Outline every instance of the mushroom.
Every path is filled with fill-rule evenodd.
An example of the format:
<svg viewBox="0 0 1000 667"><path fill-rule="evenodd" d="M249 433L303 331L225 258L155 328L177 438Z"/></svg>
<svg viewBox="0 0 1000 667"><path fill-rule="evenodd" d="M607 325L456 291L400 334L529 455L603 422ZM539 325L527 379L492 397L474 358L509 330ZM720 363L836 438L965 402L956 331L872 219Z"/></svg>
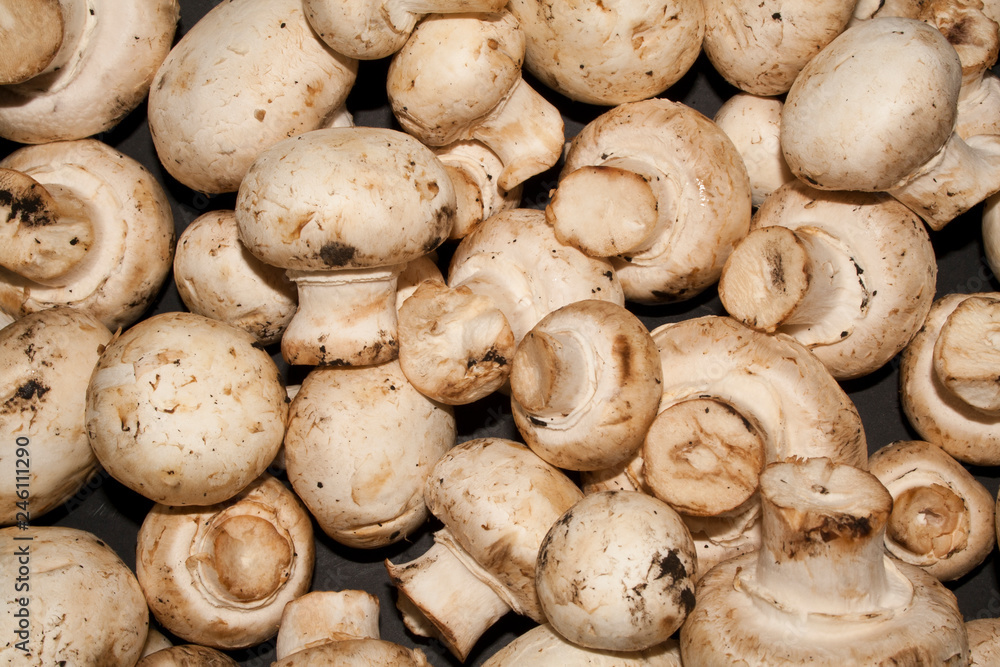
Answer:
<svg viewBox="0 0 1000 667"><path fill-rule="evenodd" d="M509 11L490 14L457 14L431 15L421 21L405 44L392 58L387 75L386 88L393 113L402 128L429 146L440 147L464 140L477 140L498 156L503 165L496 184L503 190L510 191L526 180L555 165L561 155L564 143L564 124L558 110L527 83L521 76L525 39L517 20Z"/></svg>
<svg viewBox="0 0 1000 667"><path fill-rule="evenodd" d="M935 295L938 262L928 233L921 219L901 203L883 193L836 192L816 190L797 179L775 190L756 212L750 232L727 258L717 290L726 312L748 326L764 332L784 332L812 351L838 380L865 376L886 364L904 348L923 323Z"/></svg>
<svg viewBox="0 0 1000 667"><path fill-rule="evenodd" d="M633 491L606 491L585 496L562 515L548 531L539 549L535 578L538 599L548 623L567 640L587 648L616 651L643 651L666 642L681 625L695 604L694 575L696 568L695 545L681 517L665 503L649 495Z"/></svg>
<svg viewBox="0 0 1000 667"><path fill-rule="evenodd" d="M404 539L425 522L428 516L423 495L424 485L436 461L456 443L456 421L451 408L428 399L407 381L397 361L366 367L318 367L309 372L290 406L287 432L285 436L285 462L289 481L323 531L338 542L356 548L378 548Z"/></svg>
<svg viewBox="0 0 1000 667"><path fill-rule="evenodd" d="M249 333L234 326L191 313L167 312L145 319L114 339L103 351L91 377L86 396L86 425L91 445L104 470L121 483L152 501L172 505L211 505L233 497L265 471L281 446L287 414L286 393L275 363Z"/></svg>
<svg viewBox="0 0 1000 667"><path fill-rule="evenodd" d="M585 125L569 146L557 186L545 213L560 242L577 247L590 256L610 258L629 301L653 304L689 299L717 282L727 255L749 229L752 209L749 179L741 155L726 134L707 117L683 104L660 98L619 105Z"/></svg>
<svg viewBox="0 0 1000 667"><path fill-rule="evenodd" d="M235 210L218 210L205 213L191 222L179 237L173 262L173 274L178 293L184 304L191 312L228 323L248 331L262 346L277 343L296 310L297 302L296 286L286 277L282 269L265 264L248 251L240 240Z"/></svg>
<svg viewBox="0 0 1000 667"><path fill-rule="evenodd" d="M0 558L10 579L10 592L4 596L0 613L3 618L6 638L0 645L0 663L30 667L49 667L53 665L133 665L138 661L148 629L148 610L136 577L113 549L92 533L75 528L56 526L13 526L0 529Z"/></svg>
<svg viewBox="0 0 1000 667"><path fill-rule="evenodd" d="M490 216L501 211L515 208L520 204L523 191L523 184L519 184L508 190L500 187L499 182L504 166L499 156L479 141L460 141L443 146L433 148L435 154L445 167L455 188L457 205L454 225L449 238L455 240L463 238Z"/></svg>
<svg viewBox="0 0 1000 667"><path fill-rule="evenodd" d="M1000 618L975 618L965 623L968 636L970 651L970 667L987 667L996 663L1000 658Z"/></svg>
<svg viewBox="0 0 1000 667"><path fill-rule="evenodd" d="M951 581L962 577L984 561L996 544L994 496L969 471L941 448L929 442L909 440L893 442L875 452L869 459L869 469L893 496L893 506L885 530L885 547L890 554L903 561L918 566L942 581Z"/></svg>
<svg viewBox="0 0 1000 667"><path fill-rule="evenodd" d="M263 642L277 634L284 605L309 591L314 564L313 528L308 513L296 496L275 478L265 473L240 493L225 502L211 505L182 507L157 504L147 513L137 535L136 574L150 609L163 628L186 641L219 649L243 648Z"/></svg>
<svg viewBox="0 0 1000 667"><path fill-rule="evenodd" d="M3 225L4 249L0 254L0 308L15 317L58 305L67 305L93 314L112 331L135 323L155 298L168 277L173 256L175 236L172 211L164 189L140 162L93 138L21 147L0 161L0 217L7 219ZM22 255L17 250L26 246L31 249Z"/></svg>
<svg viewBox="0 0 1000 667"><path fill-rule="evenodd" d="M706 27L706 17L702 2L695 0L621 0L601 3L547 2L540 0L509 0L509 9L517 18L526 36L526 68L544 84L573 101L609 106L655 97L679 81L694 64L701 50Z"/></svg>
<svg viewBox="0 0 1000 667"><path fill-rule="evenodd" d="M9 441L9 446L0 452L0 467L4 472L0 489L0 525L16 524L19 517L28 516L34 520L62 504L78 492L97 471L98 464L90 445L85 427L85 399L89 378L104 347L112 337L111 332L91 315L65 307L57 307L28 315L0 330L0 430Z"/></svg>
<svg viewBox="0 0 1000 667"><path fill-rule="evenodd" d="M384 128L356 127L316 130L280 142L259 154L241 184L235 205L241 239L251 253L267 264L283 268L297 285L299 305L281 340L283 358L292 365L370 365L393 360L398 356L396 294L397 277L405 264L436 249L447 237L453 225L455 194L446 170L429 149L406 133Z"/></svg>
<svg viewBox="0 0 1000 667"><path fill-rule="evenodd" d="M681 650L685 667L714 666L731 662L737 653L745 665L806 664L817 665L968 664L969 648L963 620L953 593L930 574L884 555L883 536L892 505L891 496L872 474L822 458L772 463L760 476L763 517L763 542L760 550L717 565L700 579L696 593L696 604L680 631Z"/></svg>
<svg viewBox="0 0 1000 667"><path fill-rule="evenodd" d="M238 663L232 658L212 648L193 644L185 644L162 649L143 657L136 665L136 667L237 667Z"/></svg>
<svg viewBox="0 0 1000 667"><path fill-rule="evenodd" d="M406 300L419 288L424 281L432 280L443 281L444 277L437 263L438 259L436 253L431 253L421 256L406 264L397 279L396 302L397 314Z"/></svg>
<svg viewBox="0 0 1000 667"><path fill-rule="evenodd" d="M583 300L563 306L542 318L520 342L511 362L510 387L512 411L515 424L527 445L544 460L560 468L571 470L591 470L609 468L628 458L638 450L657 411L661 393L662 371L658 349L645 325L624 307L607 301Z"/></svg>
<svg viewBox="0 0 1000 667"><path fill-rule="evenodd" d="M583 648L565 639L547 624L537 625L518 636L485 661L482 667L562 667L566 665L589 665L596 667L681 667L681 657L677 641L670 639L651 649L635 652L607 651Z"/></svg>
<svg viewBox="0 0 1000 667"><path fill-rule="evenodd" d="M69 0L24 3L18 0L4 0L0 9L3 19L4 68L14 69L0 79L0 136L19 143L39 144L57 141L82 139L111 129L145 100L155 74L171 48L179 18L179 3L175 0Z"/></svg>
<svg viewBox="0 0 1000 667"><path fill-rule="evenodd" d="M144 658L148 655L167 648L174 646L171 640L165 636L162 632L152 625L150 625L140 658Z"/></svg>
<svg viewBox="0 0 1000 667"><path fill-rule="evenodd" d="M857 0L815 0L750 2L746 0L705 0L706 27L703 46L705 54L713 66L730 84L747 93L770 96L786 93L807 62L846 28L852 16Z"/></svg>
<svg viewBox="0 0 1000 667"><path fill-rule="evenodd" d="M357 61L332 50L312 31L300 0L245 0L217 4L184 33L157 71L150 90L147 117L156 152L164 168L183 185L204 193L235 192L254 158L266 148L289 137L325 127L343 117L341 110L357 76Z"/></svg>
<svg viewBox="0 0 1000 667"><path fill-rule="evenodd" d="M416 635L438 638L462 662L486 630L510 610L539 622L545 619L535 591L535 573L538 550L547 531L563 513L583 497L581 490L560 470L546 463L524 445L501 437L471 439L456 446L438 461L427 481L424 497L431 512L445 525L434 534L434 545L411 562L396 564L386 560L386 568L398 595L397 604L406 627Z"/></svg>
<svg viewBox="0 0 1000 667"><path fill-rule="evenodd" d="M472 13L488 13L502 11L508 0L364 0L350 3L339 0L304 0L304 7L310 23L315 31L331 48L352 58L370 60L388 57L401 49L410 37L418 22L429 14Z"/></svg>
<svg viewBox="0 0 1000 667"><path fill-rule="evenodd" d="M901 354L900 377L900 401L906 417L921 439L934 443L959 461L976 465L1000 465L1000 387L997 382L999 357L993 342L1000 318L1000 293L950 293L934 302L922 327Z"/></svg>
<svg viewBox="0 0 1000 667"><path fill-rule="evenodd" d="M346 639L341 641L332 642L295 653L273 663L271 667L324 667L335 664L339 667L430 667L423 652L418 649L411 649L389 641L377 639Z"/></svg>

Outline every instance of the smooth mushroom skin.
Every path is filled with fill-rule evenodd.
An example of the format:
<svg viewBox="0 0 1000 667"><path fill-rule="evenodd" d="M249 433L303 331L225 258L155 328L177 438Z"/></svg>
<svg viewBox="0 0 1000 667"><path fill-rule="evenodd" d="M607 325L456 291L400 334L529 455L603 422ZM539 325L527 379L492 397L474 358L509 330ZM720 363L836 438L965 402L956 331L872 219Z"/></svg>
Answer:
<svg viewBox="0 0 1000 667"><path fill-rule="evenodd" d="M428 514L424 501L424 485L436 462L455 444L457 428L453 409L427 398L409 383L396 360L371 367L316 367L306 377L290 406L285 445L285 459L289 481L327 536L354 548L378 548L404 539L426 521Z"/></svg>
<svg viewBox="0 0 1000 667"><path fill-rule="evenodd" d="M0 659L4 664L43 667L55 665L134 665L139 659L149 626L149 614L142 591L132 571L109 546L92 533L74 528L33 525L23 529L15 526L0 529L0 560L13 568L22 567L29 571L30 591L5 596L0 611L0 625L8 638L0 646ZM28 618L28 626L23 625L21 618Z"/></svg>
<svg viewBox="0 0 1000 667"><path fill-rule="evenodd" d="M779 95L788 91L797 75L811 58L845 29L853 15L856 0L801 0L794 2L783 0L767 0L763 2L740 0L705 0L706 27L703 49L713 67L731 84L745 92L757 95Z"/></svg>
<svg viewBox="0 0 1000 667"><path fill-rule="evenodd" d="M369 639L349 639L324 644L299 651L272 663L272 667L326 667L330 665L341 667L429 667L430 664L421 649L411 649L386 640L367 638Z"/></svg>
<svg viewBox="0 0 1000 667"><path fill-rule="evenodd" d="M181 300L191 312L222 321L246 330L262 345L269 345L279 341L297 307L296 285L288 279L282 269L265 264L248 251L239 238L239 230L234 210L218 210L203 214L191 222L179 236L173 262L173 277Z"/></svg>
<svg viewBox="0 0 1000 667"><path fill-rule="evenodd" d="M282 338L282 356L292 365L372 365L394 360L398 355L396 295L397 277L405 264L433 251L449 237L455 212L455 193L445 168L429 149L407 133L385 128L352 127L316 130L280 142L259 154L240 185L235 208L242 242L262 262L285 269L298 287L299 306Z"/></svg>
<svg viewBox="0 0 1000 667"><path fill-rule="evenodd" d="M888 552L896 558L921 568L942 581L951 581L962 577L984 561L996 544L995 501L992 494L962 465L938 446L927 441L895 441L871 454L869 460L869 471L877 477L892 495L894 503L885 534L885 545Z"/></svg>
<svg viewBox="0 0 1000 667"><path fill-rule="evenodd" d="M563 514L548 531L539 549L535 578L538 597L548 623L566 639L583 647L617 651L638 651L650 649L668 640L680 627L695 604L694 580L697 565L695 545L681 517L665 503L649 495L632 491L607 491L586 496Z"/></svg>
<svg viewBox="0 0 1000 667"><path fill-rule="evenodd" d="M1000 293L952 293L939 298L934 303L922 327L901 354L900 377L900 401L907 420L921 438L937 445L961 462L976 465L1000 465L1000 415L997 411L996 369L998 361L992 342L1000 315Z"/></svg>
<svg viewBox="0 0 1000 667"><path fill-rule="evenodd" d="M1000 618L978 618L966 621L966 628L969 640L970 654L970 667L986 667L997 663L1000 659Z"/></svg>
<svg viewBox="0 0 1000 667"><path fill-rule="evenodd" d="M13 170L34 180L59 202L61 209L70 211L69 222L91 236L93 241L82 257L71 263L51 286L45 286L0 266L0 309L15 317L59 305L65 305L92 313L111 330L129 326L138 320L156 297L169 276L174 253L175 231L172 211L164 188L142 164L94 138L21 147L0 161L0 168ZM71 235L65 239L72 245L76 237Z"/></svg>
<svg viewBox="0 0 1000 667"><path fill-rule="evenodd" d="M429 253L407 263L397 278L396 305L397 313L404 303L424 281L444 281L444 276L438 264L437 253Z"/></svg>
<svg viewBox="0 0 1000 667"><path fill-rule="evenodd" d="M334 50L356 59L372 60L388 57L401 49L409 38L418 22L428 14L467 13L493 13L502 11L508 0L363 0L359 2L343 2L339 0L305 0L304 7L310 23L318 35Z"/></svg>
<svg viewBox="0 0 1000 667"><path fill-rule="evenodd" d="M174 646L171 640L165 635L157 629L151 625L148 630L146 639L143 646L142 653L140 657L144 658L148 655L167 648Z"/></svg>
<svg viewBox="0 0 1000 667"><path fill-rule="evenodd" d="M275 478L265 473L239 494L221 504L179 507L156 504L142 521L137 538L136 573L151 611L163 627L186 641L219 649L245 648L267 640L277 634L284 605L309 591L314 565L314 538L310 516L296 496Z"/></svg>
<svg viewBox="0 0 1000 667"><path fill-rule="evenodd" d="M585 300L569 304L550 313L537 323L520 342L512 359L510 375L511 406L515 424L528 446L543 459L560 468L571 470L591 470L609 468L630 457L641 446L646 431L656 415L661 393L662 373L658 349L645 325L624 307L607 301Z"/></svg>
<svg viewBox="0 0 1000 667"><path fill-rule="evenodd" d="M483 663L483 667L562 667L566 665L590 665L594 667L682 667L679 647L675 639L670 639L653 648L635 652L605 651L581 647L565 639L546 623L534 627L515 638Z"/></svg>
<svg viewBox="0 0 1000 667"><path fill-rule="evenodd" d="M76 494L97 471L98 462L91 448L85 427L85 400L89 377L112 333L92 315L64 307L57 307L28 315L0 330L0 431L10 440L10 447L0 451L0 468L4 475L0 493L0 525L16 524L25 504L29 506L31 521L39 518Z"/></svg>
<svg viewBox="0 0 1000 667"><path fill-rule="evenodd" d="M729 314L756 330L786 333L813 352L838 380L862 377L885 365L905 347L923 323L935 297L937 270L935 251L923 221L904 205L885 194L820 191L796 180L777 188L756 210L750 233L726 260L718 288L721 301Z"/></svg>
<svg viewBox="0 0 1000 667"><path fill-rule="evenodd" d="M286 392L275 363L250 334L231 325L191 313L171 312L149 317L115 338L102 353L87 388L86 425L91 445L104 470L127 487L155 502L173 505L211 505L233 497L265 471L282 445L288 408Z"/></svg>
<svg viewBox="0 0 1000 667"><path fill-rule="evenodd" d="M137 663L135 667L236 667L238 664L234 659L219 651L209 647L192 644L174 646L157 651L144 657Z"/></svg>
<svg viewBox="0 0 1000 667"><path fill-rule="evenodd" d="M62 46L64 39L65 18L59 0L41 0L31 3L26 3L19 0L4 0L0 5L0 10L6 18L0 28L0 40L5 46L3 55L0 59L0 85L6 85L20 83L40 74L48 67Z"/></svg>
<svg viewBox="0 0 1000 667"><path fill-rule="evenodd" d="M517 18L526 36L526 68L545 85L572 100L589 104L609 106L655 97L675 84L691 68L700 52L706 28L705 11L701 2L693 0L617 0L596 6L588 3L548 2L537 0L510 0L508 7Z"/></svg>
<svg viewBox="0 0 1000 667"><path fill-rule="evenodd" d="M176 31L180 12L178 0L70 0L60 3L63 17L63 33L59 50L41 72L23 82L0 86L0 136L19 143L38 144L89 137L111 129L146 100L155 74L170 51Z"/></svg>
<svg viewBox="0 0 1000 667"><path fill-rule="evenodd" d="M495 153L504 165L496 184L507 191L555 165L561 156L564 143L564 124L558 109L532 88L520 75L526 41L516 18L507 10L491 14L457 14L431 15L422 20L401 50L393 56L387 75L386 88L393 113L403 129L430 146L443 146L464 140L478 140Z"/></svg>
<svg viewBox="0 0 1000 667"><path fill-rule="evenodd" d="M330 49L311 29L300 0L244 0L217 4L185 32L158 69L149 94L147 118L155 149L164 168L181 183L202 193L235 192L254 158L264 149L287 138L327 126L336 118L356 80L358 62Z"/></svg>
<svg viewBox="0 0 1000 667"><path fill-rule="evenodd" d="M883 534L892 503L891 496L872 474L821 458L771 464L762 474L763 540L760 550L720 563L699 580L694 608L679 633L685 667L712 666L740 661L746 665L968 665L970 646L954 593L922 569L894 560L884 554Z"/></svg>
<svg viewBox="0 0 1000 667"><path fill-rule="evenodd" d="M515 208L520 205L524 184L519 184L508 190L500 187L499 182L504 166L499 156L479 141L459 141L441 147L433 147L436 156L441 160L449 174L456 192L457 209L454 224L449 239L456 240L463 238L490 216L501 211Z"/></svg>
<svg viewBox="0 0 1000 667"><path fill-rule="evenodd" d="M561 241L581 248L589 254L609 257L622 284L626 299L635 303L658 304L689 299L718 281L724 260L749 229L752 211L749 178L741 156L731 140L711 119L682 104L662 98L618 105L587 124L572 140L546 217ZM617 196L611 182L620 169L644 180L656 201L641 232L630 236L628 247L610 247L596 253L602 239L617 230L618 217L605 218L601 211ZM606 176L607 189L589 181L575 188L573 182L581 170L593 167Z"/></svg>
<svg viewBox="0 0 1000 667"><path fill-rule="evenodd" d="M275 657L279 660L294 653L327 643L347 639L380 638L379 625L380 604L378 597L361 590L326 591L313 590L287 603L283 610L275 647Z"/></svg>

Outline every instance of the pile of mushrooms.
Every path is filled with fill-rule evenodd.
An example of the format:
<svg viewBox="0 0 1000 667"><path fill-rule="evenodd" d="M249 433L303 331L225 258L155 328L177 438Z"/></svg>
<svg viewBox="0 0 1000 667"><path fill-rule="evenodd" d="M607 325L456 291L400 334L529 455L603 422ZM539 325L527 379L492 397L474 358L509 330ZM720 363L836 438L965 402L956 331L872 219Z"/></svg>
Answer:
<svg viewBox="0 0 1000 667"><path fill-rule="evenodd" d="M227 0L40 0L31 4L48 22L25 14L25 3L0 0L0 374L1 570L9 573L0 656L28 664L553 665L990 664L1000 642L995 586L1000 420L1000 286L990 268L1000 265L1000 84L990 70L1000 50L1000 3L975 0L772 2L661 0L556 3L537 0Z"/></svg>

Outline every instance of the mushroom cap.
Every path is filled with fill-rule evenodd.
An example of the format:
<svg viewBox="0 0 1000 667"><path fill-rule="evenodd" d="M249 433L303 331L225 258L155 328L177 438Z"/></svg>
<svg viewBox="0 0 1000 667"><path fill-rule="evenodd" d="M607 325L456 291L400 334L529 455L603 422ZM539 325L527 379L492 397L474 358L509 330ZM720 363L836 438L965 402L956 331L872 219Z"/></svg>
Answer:
<svg viewBox="0 0 1000 667"><path fill-rule="evenodd" d="M346 639L379 638L379 621L380 601L373 594L360 590L313 590L287 603L283 609L275 647L276 659L281 659L296 652L333 641Z"/></svg>
<svg viewBox="0 0 1000 667"><path fill-rule="evenodd" d="M19 490L28 488L30 492L30 514L34 520L72 497L97 470L98 464L90 445L85 427L85 409L87 384L102 351L111 338L111 332L92 315L64 307L57 307L28 315L0 330L0 432L7 434L11 446L0 452L0 467L4 472L4 483L0 490L0 525L17 523ZM30 472L17 464L27 458L31 461ZM17 449L23 449L28 453L21 457ZM28 481L27 488L17 483Z"/></svg>
<svg viewBox="0 0 1000 667"><path fill-rule="evenodd" d="M242 648L263 642L277 634L284 605L309 591L314 565L314 537L310 516L293 492L276 479L265 473L233 498L219 504L181 507L156 504L143 520L137 536L136 573L150 610L165 629L189 642L221 649Z"/></svg>
<svg viewBox="0 0 1000 667"><path fill-rule="evenodd" d="M397 361L366 367L316 367L306 377L290 406L284 456L289 481L325 533L339 542L357 548L376 548L401 540L425 522L428 516L423 497L424 486L435 462L455 444L456 424L453 410L424 396L406 380Z"/></svg>
<svg viewBox="0 0 1000 667"><path fill-rule="evenodd" d="M749 177L753 207L758 207L770 193L782 185L795 179L785 161L780 142L780 124L783 101L780 97L755 95L749 93L739 92L725 100L713 116L713 121L733 142L743 159Z"/></svg>
<svg viewBox="0 0 1000 667"><path fill-rule="evenodd" d="M239 230L234 210L219 210L205 213L191 222L178 238L173 264L174 279L180 298L191 312L222 321L246 330L263 346L277 342L296 311L297 295L295 284L286 277L284 270L264 263L247 250L239 238Z"/></svg>
<svg viewBox="0 0 1000 667"><path fill-rule="evenodd" d="M335 51L355 59L373 60L387 57L398 51L406 42L420 15L406 10L394 11L395 6L383 0L364 0L357 2L344 2L336 0L304 0L303 5L308 21L319 37Z"/></svg>
<svg viewBox="0 0 1000 667"><path fill-rule="evenodd" d="M904 182L940 151L954 131L962 70L958 54L941 32L920 20L901 18L879 18L861 22L843 32L807 63L788 91L781 119L781 143L787 164L794 175L821 189L840 190L885 191Z"/></svg>
<svg viewBox="0 0 1000 667"><path fill-rule="evenodd" d="M193 644L185 644L162 649L143 657L134 667L235 667L239 664L232 658L227 655L209 647Z"/></svg>
<svg viewBox="0 0 1000 667"><path fill-rule="evenodd" d="M257 153L286 138L323 127L329 117L344 104L357 76L357 62L330 49L311 29L300 0L244 0L237 3L218 3L184 34L157 71L150 90L147 117L157 155L166 170L181 183L197 191L209 193L235 192Z"/></svg>
<svg viewBox="0 0 1000 667"><path fill-rule="evenodd" d="M607 651L583 648L565 639L546 623L533 627L514 639L484 662L482 667L555 667L565 665L589 665L595 667L681 667L681 656L676 640L670 639L651 649L637 652Z"/></svg>
<svg viewBox="0 0 1000 667"><path fill-rule="evenodd" d="M145 311L160 291L169 274L174 253L175 231L172 210L165 191L150 171L136 160L95 139L82 139L21 147L0 161L0 166L27 174L48 189L62 190L86 203L96 241L84 259L65 275L62 287L45 287L0 268L0 308L16 317L57 305L66 305L92 313L112 331L133 324Z"/></svg>
<svg viewBox="0 0 1000 667"><path fill-rule="evenodd" d="M970 667L985 667L996 663L1000 658L1000 618L976 618L966 622L966 628L969 640L970 652Z"/></svg>
<svg viewBox="0 0 1000 667"><path fill-rule="evenodd" d="M10 567L13 579L19 561L30 577L30 590L21 597L14 592L4 597L2 613L11 637L0 646L0 663L34 667L48 667L59 664L76 665L133 665L139 660L148 628L148 610L140 586L131 570L109 546L92 533L74 528L54 526L31 526L26 529L11 526L0 530L0 559ZM25 653L16 646L17 613L29 613L30 624L26 640L29 651Z"/></svg>
<svg viewBox="0 0 1000 667"><path fill-rule="evenodd" d="M349 639L331 642L299 651L272 663L273 667L327 667L332 664L341 667L429 667L426 657L420 649L411 649L389 641L372 638L364 639Z"/></svg>
<svg viewBox="0 0 1000 667"><path fill-rule="evenodd" d="M241 238L248 249L263 262L286 269L325 270L380 267L406 263L437 248L449 236L455 211L455 194L446 170L430 150L410 135L395 130L371 127L345 127L316 130L280 142L262 152L254 161L240 185L235 207Z"/></svg>
<svg viewBox="0 0 1000 667"><path fill-rule="evenodd" d="M94 452L108 473L126 486L156 502L177 505L203 505L217 503L235 495L265 471L281 446L287 412L286 393L275 363L248 333L236 327L191 313L171 312L149 317L117 337L104 349L87 389L86 425Z"/></svg>
<svg viewBox="0 0 1000 667"><path fill-rule="evenodd" d="M674 84L691 68L700 52L706 28L706 18L702 3L697 0L614 0L600 4L569 2L543 2L539 0L510 0L508 7L517 17L527 38L526 65L528 70L547 86L575 101L610 106L654 97Z"/></svg>
<svg viewBox="0 0 1000 667"><path fill-rule="evenodd" d="M0 5L0 9L5 15L4 25L0 25L0 40L4 45L4 58L0 60L0 85L6 85L20 83L40 74L49 66L63 44L64 18L59 0L42 0L26 3L19 0L4 0Z"/></svg>
<svg viewBox="0 0 1000 667"><path fill-rule="evenodd" d="M56 56L66 60L62 65L20 84L0 87L0 136L19 143L37 144L89 137L111 129L146 99L154 76L171 49L179 18L178 0L91 0L77 19L83 23L77 39L63 46L72 48L72 52ZM64 3L69 7L76 3Z"/></svg>
<svg viewBox="0 0 1000 667"><path fill-rule="evenodd" d="M562 636L581 646L605 650L632 651L646 650L664 642L679 628L695 604L694 577L696 566L695 546L681 517L665 503L649 495L634 491L606 491L586 496L563 514L549 530L539 549L535 579L538 598L548 622Z"/></svg>

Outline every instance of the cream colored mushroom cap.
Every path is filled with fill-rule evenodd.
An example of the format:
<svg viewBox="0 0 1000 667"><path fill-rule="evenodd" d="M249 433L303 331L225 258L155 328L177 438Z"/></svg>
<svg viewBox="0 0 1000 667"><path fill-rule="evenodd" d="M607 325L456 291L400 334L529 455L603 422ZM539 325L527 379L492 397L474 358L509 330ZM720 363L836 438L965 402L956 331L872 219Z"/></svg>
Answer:
<svg viewBox="0 0 1000 667"><path fill-rule="evenodd" d="M681 657L677 641L671 638L653 649L639 652L606 651L583 648L567 640L553 630L550 624L542 624L534 627L517 637L484 662L482 667L563 667L567 665L589 665L593 667L681 667Z"/></svg>
<svg viewBox="0 0 1000 667"><path fill-rule="evenodd" d="M286 394L274 361L247 332L233 326L191 313L172 312L153 316L132 327L112 341L101 356L88 387L86 421L92 448L107 472L132 490L157 502L175 505L207 505L232 497L263 473L281 447L287 411Z"/></svg>
<svg viewBox="0 0 1000 667"><path fill-rule="evenodd" d="M676 83L692 66L700 52L706 28L705 11L700 0L617 0L602 3L546 2L539 0L510 0L509 8L517 17L527 38L526 68L547 86L575 101L608 106L654 97Z"/></svg>
<svg viewBox="0 0 1000 667"><path fill-rule="evenodd" d="M194 644L185 644L162 649L146 656L137 663L135 667L235 667L239 664L230 657L214 649Z"/></svg>
<svg viewBox="0 0 1000 667"><path fill-rule="evenodd" d="M342 667L429 667L426 657L420 649L411 649L392 642L380 639L366 638L368 639L349 639L332 642L299 651L273 663L273 667L328 667L333 664Z"/></svg>
<svg viewBox="0 0 1000 667"><path fill-rule="evenodd" d="M447 172L430 150L410 135L391 129L368 127L318 129L280 142L259 154L240 185L235 208L242 240L249 250L265 263L288 269L321 270L379 267L406 263L437 248L449 236L455 212L455 194Z"/></svg>
<svg viewBox="0 0 1000 667"><path fill-rule="evenodd" d="M979 618L966 621L966 627L969 639L970 651L970 667L987 667L1000 661L1000 618Z"/></svg>
<svg viewBox="0 0 1000 667"><path fill-rule="evenodd" d="M11 568L12 590L4 599L0 611L10 637L0 645L0 663L30 667L49 667L60 664L87 665L134 665L139 658L147 635L149 614L143 594L135 575L109 546L92 533L74 528L53 526L30 526L26 531L14 526L0 529L0 560ZM18 561L26 548L30 562L25 566L30 579L27 606L19 604L22 599L12 587ZM17 612L28 609L30 624L27 654L16 646Z"/></svg>
<svg viewBox="0 0 1000 667"><path fill-rule="evenodd" d="M781 121L781 145L792 173L820 189L882 191L901 184L935 156L953 133L963 70L956 51L938 29L916 19L880 18L864 21L843 32L805 65L787 94Z"/></svg>

